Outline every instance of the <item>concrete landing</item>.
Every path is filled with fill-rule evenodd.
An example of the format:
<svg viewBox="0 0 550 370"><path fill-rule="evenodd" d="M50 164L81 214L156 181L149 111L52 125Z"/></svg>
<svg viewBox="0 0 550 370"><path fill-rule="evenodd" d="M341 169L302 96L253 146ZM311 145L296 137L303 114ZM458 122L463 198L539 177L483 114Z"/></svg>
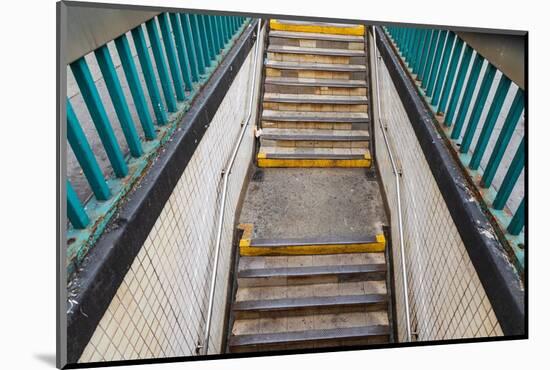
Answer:
<svg viewBox="0 0 550 370"><path fill-rule="evenodd" d="M367 172L373 175L373 171L360 168L344 168L340 169L330 168L268 168L257 169L248 187L242 209L239 224L254 224L252 239L263 239L337 237L361 237L382 234L382 225L387 224L379 186L374 176L367 176Z"/></svg>

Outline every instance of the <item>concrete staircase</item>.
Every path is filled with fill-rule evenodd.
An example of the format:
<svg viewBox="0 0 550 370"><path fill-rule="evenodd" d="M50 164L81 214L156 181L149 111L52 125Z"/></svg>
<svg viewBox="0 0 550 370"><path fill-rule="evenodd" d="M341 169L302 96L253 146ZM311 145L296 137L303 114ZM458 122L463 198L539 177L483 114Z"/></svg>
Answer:
<svg viewBox="0 0 550 370"><path fill-rule="evenodd" d="M233 323L228 345L230 352L245 352L339 347L353 345L364 345L388 342L390 335L387 312L388 300L385 282L386 267L383 253L357 253L308 256L250 257L241 257L238 272L238 288L232 308Z"/></svg>
<svg viewBox="0 0 550 370"><path fill-rule="evenodd" d="M368 167L372 164L369 148L367 82L364 26L271 20L265 68L265 80L262 104L260 147L257 158L259 167Z"/></svg>
<svg viewBox="0 0 550 370"><path fill-rule="evenodd" d="M380 188L374 171L361 167L371 167L365 48L363 26L271 20L265 68L265 81L262 105L260 144L256 171L247 190L240 216L241 237L227 348L229 352L289 350L378 344L392 341L391 308L391 293L387 288L386 242L382 228L386 221Z"/></svg>

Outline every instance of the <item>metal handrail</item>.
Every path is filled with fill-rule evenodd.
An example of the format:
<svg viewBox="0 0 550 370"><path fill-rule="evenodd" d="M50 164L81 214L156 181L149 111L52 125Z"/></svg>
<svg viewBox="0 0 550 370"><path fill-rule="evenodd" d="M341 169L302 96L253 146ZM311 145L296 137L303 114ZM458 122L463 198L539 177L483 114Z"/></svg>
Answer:
<svg viewBox="0 0 550 370"><path fill-rule="evenodd" d="M397 202L398 222L399 240L401 255L402 276L403 282L403 294L405 309L407 336L407 341L411 343L411 331L410 314L408 292L408 285L404 243L403 230L402 213L400 187L400 177L402 176L402 172L398 169L386 134L387 126L384 126L382 122L380 97L379 88L378 66L378 61L381 57L377 54L376 37L376 28L373 26L374 50L375 61L374 65L376 85L378 120L389 156L392 168L392 171L395 177L396 194Z"/></svg>
<svg viewBox="0 0 550 370"><path fill-rule="evenodd" d="M215 290L221 242L221 238L225 213L225 208L229 176L239 150L241 144L252 116L253 101L256 91L256 72L258 61L259 39L261 27L261 19L259 19L257 29L254 62L254 68L252 84L252 92L250 96L248 110L248 115L244 122L238 139L233 150L232 155L226 168L221 172L224 179L222 190L221 207L220 205L217 233L216 237L215 256L211 280L210 291L206 323L204 334L204 345L197 348L204 348L204 355L208 354L209 339Z"/></svg>

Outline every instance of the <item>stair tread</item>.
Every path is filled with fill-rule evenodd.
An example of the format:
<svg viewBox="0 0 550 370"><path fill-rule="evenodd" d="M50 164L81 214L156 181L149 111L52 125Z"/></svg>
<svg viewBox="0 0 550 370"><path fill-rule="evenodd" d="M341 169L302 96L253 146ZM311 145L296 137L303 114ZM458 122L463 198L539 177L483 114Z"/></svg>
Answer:
<svg viewBox="0 0 550 370"><path fill-rule="evenodd" d="M360 87L366 87L367 85L365 80L355 80L333 79L309 78L280 77L279 77L265 77L265 83L268 84L281 85L304 86L341 87L355 88Z"/></svg>
<svg viewBox="0 0 550 370"><path fill-rule="evenodd" d="M372 235L365 235L367 236L355 237L327 236L315 238L280 238L274 239L256 238L250 240L250 246L267 247L285 246L292 245L300 246L315 245L329 245L340 244L344 245L349 244L356 244L376 242L376 236Z"/></svg>
<svg viewBox="0 0 550 370"><path fill-rule="evenodd" d="M354 28L358 26L359 25L353 24L340 23L332 22L310 21L293 20L283 19L273 19L277 22L281 24L305 25L316 26L328 26L344 28Z"/></svg>
<svg viewBox="0 0 550 370"><path fill-rule="evenodd" d="M337 265L315 266L288 267L274 268L269 268L249 269L238 271L238 278L252 278L275 277L297 277L341 274L354 274L374 272L385 272L387 267L383 264L362 264L360 265Z"/></svg>
<svg viewBox="0 0 550 370"><path fill-rule="evenodd" d="M384 294L359 294L355 295L342 295L336 296L314 297L286 298L272 299L254 300L240 301L234 302L233 311L274 311L296 309L301 309L321 307L341 306L360 305L369 305L383 303L387 303L387 296Z"/></svg>
<svg viewBox="0 0 550 370"><path fill-rule="evenodd" d="M365 159L366 157L370 157L370 151L366 148L322 148L300 147L284 147L268 146L262 145L260 149L260 155L262 155L268 159L333 159L337 160L348 159Z"/></svg>
<svg viewBox="0 0 550 370"><path fill-rule="evenodd" d="M363 337L389 335L390 331L389 326L385 325L373 325L369 326L343 328L325 329L272 333L252 334L234 335L230 337L229 346L242 346L264 344L293 343L294 342L319 341L325 340L362 338Z"/></svg>
<svg viewBox="0 0 550 370"><path fill-rule="evenodd" d="M281 121L294 121L317 122L351 122L364 123L368 122L368 113L362 112L319 112L297 111L262 110L262 119L266 120Z"/></svg>
<svg viewBox="0 0 550 370"><path fill-rule="evenodd" d="M341 64L319 63L312 63L283 61L279 61L267 60L265 66L271 68L285 69L308 70L328 71L345 72L362 72L366 71L366 66L358 64Z"/></svg>
<svg viewBox="0 0 550 370"><path fill-rule="evenodd" d="M268 33L270 37L274 37L296 39L322 40L331 41L354 42L364 42L364 38L362 36L350 35L343 35L320 33L290 31L272 30Z"/></svg>
<svg viewBox="0 0 550 370"><path fill-rule="evenodd" d="M374 294L387 294L385 283L385 272L376 271L368 273L363 272L348 274L330 274L311 276L272 276L264 278L259 278L247 279L239 278L239 286L235 298L235 302L256 300L310 297L311 296L317 297L355 295ZM265 286L263 282L270 282Z"/></svg>
<svg viewBox="0 0 550 370"><path fill-rule="evenodd" d="M364 141L369 140L369 132L366 130L338 130L316 129L291 129L269 128L263 128L261 131L261 138L272 140L313 141Z"/></svg>
<svg viewBox="0 0 550 370"><path fill-rule="evenodd" d="M275 256L240 256L238 270L268 268L278 268L282 267L289 268L305 266L347 265L355 265L386 264L385 253L379 252L377 253L336 254L326 255L319 255L315 256L305 264L302 256L286 256L282 258Z"/></svg>
<svg viewBox="0 0 550 370"><path fill-rule="evenodd" d="M263 101L268 102L293 103L320 104L346 104L350 105L355 104L367 104L368 100L366 96L329 95L309 94L296 94L274 93L265 93L263 97Z"/></svg>
<svg viewBox="0 0 550 370"><path fill-rule="evenodd" d="M364 50L346 49L325 48L309 47L292 46L284 45L268 45L267 52L277 53L298 54L313 54L317 55L340 56L365 56Z"/></svg>

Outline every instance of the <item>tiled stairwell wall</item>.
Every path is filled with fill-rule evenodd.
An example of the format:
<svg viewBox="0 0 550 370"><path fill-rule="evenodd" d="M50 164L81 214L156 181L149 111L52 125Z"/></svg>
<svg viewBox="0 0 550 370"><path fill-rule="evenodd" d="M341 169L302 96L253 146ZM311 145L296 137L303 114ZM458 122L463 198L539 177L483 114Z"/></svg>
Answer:
<svg viewBox="0 0 550 370"><path fill-rule="evenodd" d="M79 362L109 361L195 355L195 350L198 340L202 342L208 303L209 288L213 265L217 220L221 196L222 180L221 173L228 161L247 113L254 68L254 48L252 48L210 124L204 136L144 244L80 358ZM230 288L229 279L231 250L236 208L253 152L253 127L257 104L254 104L251 122L241 146L230 178L228 192L211 331L209 354L221 353L227 292ZM258 100L262 58L258 57L255 101ZM264 52L260 43L259 57ZM263 41L263 35L259 35L259 42Z"/></svg>
<svg viewBox="0 0 550 370"><path fill-rule="evenodd" d="M389 73L382 60L378 60L378 67L382 122L387 126L387 135L398 166L403 171L400 184L403 214L404 244L407 273L410 311L413 340L422 341L497 336L503 336L502 331L491 305L467 252L432 173ZM372 97L373 101L375 150L376 164L380 172L391 215L392 247L396 305L396 313L399 341L406 341L406 327L399 239L395 181L389 157L378 121L376 105L376 81L373 67L375 63L372 34L369 34Z"/></svg>

